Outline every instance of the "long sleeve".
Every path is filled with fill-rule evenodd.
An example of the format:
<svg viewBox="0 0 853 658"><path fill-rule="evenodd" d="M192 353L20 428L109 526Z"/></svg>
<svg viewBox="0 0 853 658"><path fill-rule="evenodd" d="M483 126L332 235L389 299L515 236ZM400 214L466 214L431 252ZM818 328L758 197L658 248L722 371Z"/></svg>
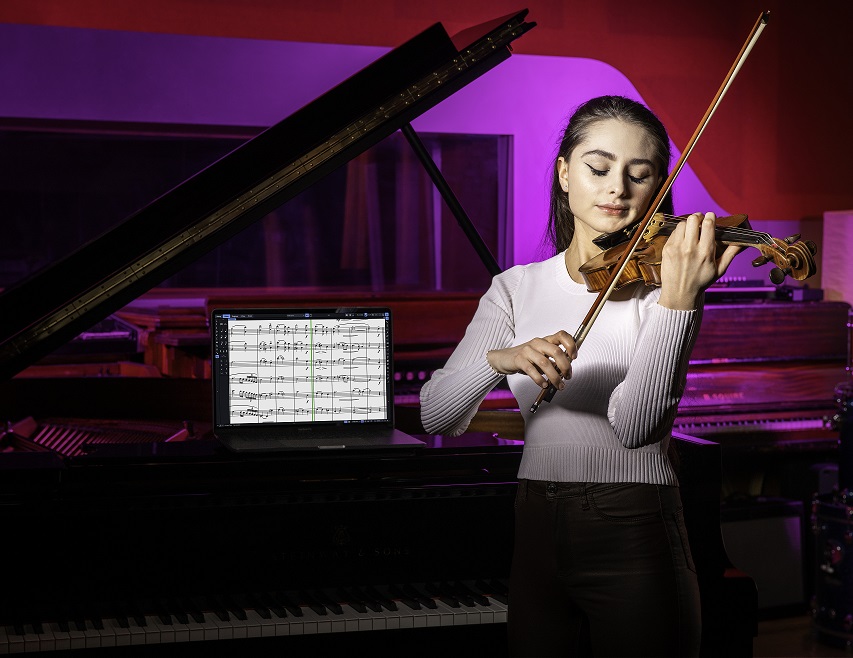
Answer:
<svg viewBox="0 0 853 658"><path fill-rule="evenodd" d="M620 442L627 448L637 448L660 441L669 434L685 386L689 355L695 342L701 321L701 310L685 311L668 309L655 303L649 309L641 326L634 353L624 381L614 391L609 402L608 417Z"/></svg>
<svg viewBox="0 0 853 658"><path fill-rule="evenodd" d="M512 302L512 294L525 274L522 268L514 267L495 277L490 288L481 298L476 312L463 338L443 368L434 372L431 378L423 387L420 394L422 424L427 432L456 436L464 432L486 395L503 378L489 367L484 354L489 350L511 346L515 335Z"/></svg>

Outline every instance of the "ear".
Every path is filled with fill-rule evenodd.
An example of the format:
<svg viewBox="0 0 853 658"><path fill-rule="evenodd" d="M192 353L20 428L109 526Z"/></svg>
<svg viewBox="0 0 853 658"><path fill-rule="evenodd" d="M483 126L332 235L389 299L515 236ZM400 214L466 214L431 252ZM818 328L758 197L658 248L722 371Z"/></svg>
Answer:
<svg viewBox="0 0 853 658"><path fill-rule="evenodd" d="M568 163L563 156L559 157L556 165L558 178L563 191L568 193Z"/></svg>

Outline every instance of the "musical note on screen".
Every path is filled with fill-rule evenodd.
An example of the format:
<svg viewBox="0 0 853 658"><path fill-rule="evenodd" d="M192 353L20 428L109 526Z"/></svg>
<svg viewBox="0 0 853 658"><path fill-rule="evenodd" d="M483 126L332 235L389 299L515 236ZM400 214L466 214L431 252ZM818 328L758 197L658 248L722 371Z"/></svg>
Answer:
<svg viewBox="0 0 853 658"><path fill-rule="evenodd" d="M380 318L337 318L264 321L242 318L229 324L228 339L231 355L228 364L231 423L250 423L319 420L357 421L387 419L389 415L386 392L390 356L386 344L384 320Z"/></svg>

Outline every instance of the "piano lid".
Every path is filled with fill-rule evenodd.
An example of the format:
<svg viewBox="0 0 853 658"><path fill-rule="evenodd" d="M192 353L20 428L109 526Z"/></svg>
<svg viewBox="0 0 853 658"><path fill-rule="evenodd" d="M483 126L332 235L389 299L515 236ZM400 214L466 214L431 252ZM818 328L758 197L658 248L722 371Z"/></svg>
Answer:
<svg viewBox="0 0 853 658"><path fill-rule="evenodd" d="M8 379L222 243L326 175L402 127L510 56L510 43L536 25L524 20L528 10L524 10L468 29L451 38L438 22L126 219L116 227L57 262L1 293L0 377Z"/></svg>

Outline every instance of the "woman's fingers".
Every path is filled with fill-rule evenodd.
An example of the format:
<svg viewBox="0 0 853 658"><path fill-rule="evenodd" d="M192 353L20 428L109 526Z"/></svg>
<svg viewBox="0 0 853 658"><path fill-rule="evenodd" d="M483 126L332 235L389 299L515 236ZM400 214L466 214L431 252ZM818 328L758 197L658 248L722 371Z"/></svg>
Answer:
<svg viewBox="0 0 853 658"><path fill-rule="evenodd" d="M571 378L571 362L577 355L577 348L571 335L562 330L544 338L535 338L523 344L510 348L490 350L485 357L493 369L506 374L513 373L523 373L530 377L537 385L546 388L551 385L561 389L564 387L563 380Z"/></svg>

